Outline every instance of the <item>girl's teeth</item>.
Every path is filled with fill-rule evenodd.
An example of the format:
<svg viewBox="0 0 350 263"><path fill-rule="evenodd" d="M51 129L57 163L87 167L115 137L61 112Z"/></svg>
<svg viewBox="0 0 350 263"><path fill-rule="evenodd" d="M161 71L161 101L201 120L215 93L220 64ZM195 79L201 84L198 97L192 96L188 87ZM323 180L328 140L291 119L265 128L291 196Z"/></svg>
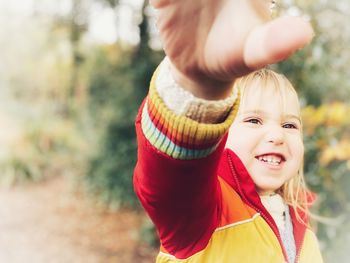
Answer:
<svg viewBox="0 0 350 263"><path fill-rule="evenodd" d="M273 165L277 165L281 163L281 157L275 156L262 156L258 157L258 160L261 161L266 162Z"/></svg>

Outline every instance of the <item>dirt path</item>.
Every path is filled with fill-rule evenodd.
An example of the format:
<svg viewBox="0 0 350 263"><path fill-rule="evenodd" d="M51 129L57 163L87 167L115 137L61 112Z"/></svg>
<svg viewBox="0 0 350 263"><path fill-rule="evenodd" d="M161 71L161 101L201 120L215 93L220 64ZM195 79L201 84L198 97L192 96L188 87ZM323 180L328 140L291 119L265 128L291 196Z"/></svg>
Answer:
<svg viewBox="0 0 350 263"><path fill-rule="evenodd" d="M28 186L20 186L13 188L0 188L0 262L13 263L21 262L30 263L51 263L82 262L86 263L105 262L132 262L143 263L154 262L155 251L139 241L138 232L145 219L144 214L131 211L121 211L114 213L103 211L82 198L79 194L71 192L68 181L61 178L57 178L46 182Z"/></svg>
<svg viewBox="0 0 350 263"><path fill-rule="evenodd" d="M156 251L139 241L139 230L145 221L145 214L132 211L120 211L116 213L106 212L94 205L81 195L73 192L70 182L61 177L52 179L45 182L8 188L0 187L0 263L96 263L102 262L139 263L154 262ZM24 112L17 104L10 100L1 91L0 96L1 103L0 108L0 160L7 156L13 142L21 137L23 118L19 115Z"/></svg>

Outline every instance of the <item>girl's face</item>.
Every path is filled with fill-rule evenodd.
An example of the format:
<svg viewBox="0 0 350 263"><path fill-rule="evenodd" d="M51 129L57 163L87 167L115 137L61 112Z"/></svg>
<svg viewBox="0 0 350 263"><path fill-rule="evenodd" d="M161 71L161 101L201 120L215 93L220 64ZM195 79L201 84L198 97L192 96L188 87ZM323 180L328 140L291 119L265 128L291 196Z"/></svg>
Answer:
<svg viewBox="0 0 350 263"><path fill-rule="evenodd" d="M296 94L290 90L285 90L283 95L274 88L262 88L253 83L242 97L242 102L236 118L230 129L228 140L226 146L234 151L241 160L250 174L257 188L259 194L268 194L273 192L280 188L283 184L297 174L302 163L304 151L301 130L301 125L298 99Z"/></svg>

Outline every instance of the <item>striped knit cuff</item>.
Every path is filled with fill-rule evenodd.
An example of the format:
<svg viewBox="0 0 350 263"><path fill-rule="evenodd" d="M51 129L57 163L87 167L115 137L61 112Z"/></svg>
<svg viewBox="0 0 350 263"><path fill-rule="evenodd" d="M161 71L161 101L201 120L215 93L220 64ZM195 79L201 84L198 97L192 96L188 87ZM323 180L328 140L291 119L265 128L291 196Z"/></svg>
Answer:
<svg viewBox="0 0 350 263"><path fill-rule="evenodd" d="M176 83L172 75L170 68L170 61L166 56L159 66L157 77L155 82L156 90L168 108L178 115L183 115L202 123L219 123L225 120L237 97L237 89L233 90L230 96L225 99L217 100L207 100L196 97L190 92L186 90Z"/></svg>
<svg viewBox="0 0 350 263"><path fill-rule="evenodd" d="M155 148L173 158L183 160L187 160L203 158L211 154L217 147L221 139L228 130L232 123L238 110L239 102L239 94L225 121L217 124L206 124L195 121L187 117L176 114L167 107L155 88L155 81L158 73L158 69L152 78L148 97L142 112L142 130L146 138Z"/></svg>

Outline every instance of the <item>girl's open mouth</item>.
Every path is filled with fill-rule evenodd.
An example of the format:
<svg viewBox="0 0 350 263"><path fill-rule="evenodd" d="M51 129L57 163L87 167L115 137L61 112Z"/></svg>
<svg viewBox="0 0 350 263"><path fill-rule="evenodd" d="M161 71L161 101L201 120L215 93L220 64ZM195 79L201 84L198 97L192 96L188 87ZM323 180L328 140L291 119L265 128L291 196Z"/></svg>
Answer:
<svg viewBox="0 0 350 263"><path fill-rule="evenodd" d="M281 164L281 163L285 161L285 159L283 155L274 153L267 153L269 154L265 154L254 157L261 162L263 162L270 165L277 166Z"/></svg>

